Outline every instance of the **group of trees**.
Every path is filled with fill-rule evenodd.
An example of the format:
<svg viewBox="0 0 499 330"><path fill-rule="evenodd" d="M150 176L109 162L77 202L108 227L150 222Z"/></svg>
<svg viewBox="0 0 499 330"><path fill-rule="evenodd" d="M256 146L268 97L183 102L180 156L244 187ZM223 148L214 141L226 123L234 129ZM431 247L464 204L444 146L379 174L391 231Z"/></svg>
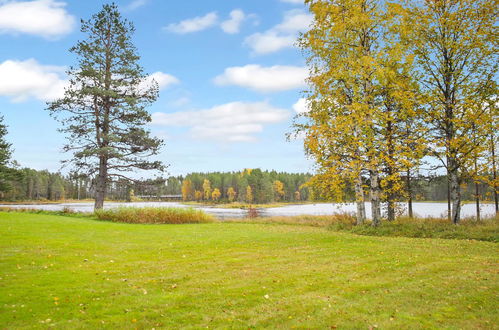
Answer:
<svg viewBox="0 0 499 330"><path fill-rule="evenodd" d="M312 176L309 174L297 174L272 171L263 171L259 169L247 169L241 172L230 172L196 173L189 174L183 179L181 190L183 201L221 201L232 202L236 201L252 203L287 202L308 200L312 197L309 190L305 185Z"/></svg>
<svg viewBox="0 0 499 330"><path fill-rule="evenodd" d="M366 217L364 204L368 192L372 208L373 225L378 225L382 217L381 206L386 205L386 218L394 220L397 201L413 199L413 177L424 165L427 170L445 169L448 182L449 215L454 223L459 223L462 197L462 185L467 181L491 186L497 203L498 180L496 176L495 149L498 140L497 79L498 62L496 21L499 5L498 0L430 0L422 1L334 0L306 0L314 19L310 30L301 36L299 43L306 55L309 69L308 111L295 123L296 131L305 135L304 143L306 152L316 160L318 174L311 183L325 197L341 201L346 199L349 187L354 187L354 194L357 205L357 222L362 223Z"/></svg>

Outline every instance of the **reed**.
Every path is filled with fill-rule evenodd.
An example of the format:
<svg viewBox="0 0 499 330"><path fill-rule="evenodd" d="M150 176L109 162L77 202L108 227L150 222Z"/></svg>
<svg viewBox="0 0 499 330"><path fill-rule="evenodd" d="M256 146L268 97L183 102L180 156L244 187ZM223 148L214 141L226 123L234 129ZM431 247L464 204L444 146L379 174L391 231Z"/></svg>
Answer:
<svg viewBox="0 0 499 330"><path fill-rule="evenodd" d="M203 223L214 222L214 217L202 211L191 208L173 208L151 207L140 208L126 207L117 208L100 210L95 211L95 215L97 219L115 222L145 224L175 224L198 223Z"/></svg>

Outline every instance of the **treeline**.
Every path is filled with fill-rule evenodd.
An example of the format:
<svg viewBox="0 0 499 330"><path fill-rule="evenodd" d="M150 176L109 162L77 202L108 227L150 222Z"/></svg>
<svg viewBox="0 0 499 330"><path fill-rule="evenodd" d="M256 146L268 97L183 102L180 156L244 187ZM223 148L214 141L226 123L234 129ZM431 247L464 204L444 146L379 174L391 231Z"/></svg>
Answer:
<svg viewBox="0 0 499 330"><path fill-rule="evenodd" d="M57 201L69 199L72 200L81 200L94 198L95 194L95 180L81 175L72 174L64 175L58 172L50 172L46 170L37 171L33 169L27 168L4 167L0 169L0 200L7 201ZM119 180L110 182L107 188L107 197L110 200L123 201L131 201L137 199L137 196L149 196L158 197L167 194L180 194L180 184L182 181L182 177L172 177L168 179L159 179L138 181L134 182L127 180Z"/></svg>
<svg viewBox="0 0 499 330"><path fill-rule="evenodd" d="M152 179L133 182L126 180L118 180L109 183L107 194L109 200L121 201L152 200L158 200L171 197L182 196L183 201L247 202L256 203L310 201L329 201L307 184L312 179L312 174L301 174L247 169L239 172L192 173L185 176L171 176L167 178ZM8 178L1 181L0 201L38 201L81 200L94 198L95 188L95 182L90 178L73 174L64 175L58 172L52 172L45 170L38 171L30 168L17 168L9 167L8 172ZM447 197L447 178L444 174L437 176L418 176L411 179L413 200L418 201L445 201ZM478 184L478 191L474 181L469 178L462 186L464 200L472 201L478 192L481 200L493 200L493 190L485 183ZM344 187L346 201L355 201L354 184L349 184ZM364 178L364 185L369 186L368 178ZM0 174L7 172L3 169Z"/></svg>
<svg viewBox="0 0 499 330"><path fill-rule="evenodd" d="M182 182L181 192L183 201L221 201L232 202L236 201L250 203L290 202L306 200L313 198L310 193L309 188L304 185L313 177L309 174L276 172L277 171L263 171L259 169L247 169L241 172L192 173L186 176Z"/></svg>

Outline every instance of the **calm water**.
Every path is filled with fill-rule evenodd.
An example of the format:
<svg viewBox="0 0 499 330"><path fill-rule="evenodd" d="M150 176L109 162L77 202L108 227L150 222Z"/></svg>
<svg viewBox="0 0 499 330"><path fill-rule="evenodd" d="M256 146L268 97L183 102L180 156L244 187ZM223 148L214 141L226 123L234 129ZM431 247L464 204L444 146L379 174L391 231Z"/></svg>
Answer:
<svg viewBox="0 0 499 330"><path fill-rule="evenodd" d="M354 213L356 208L352 202L347 204L317 204L291 205L277 208L259 209L259 215L264 216L284 216L307 215L328 215L340 213ZM27 208L57 211L67 207L78 212L93 212L93 203L60 203L62 204L32 205L0 205L0 207ZM447 213L447 203L413 203L413 210L416 215L422 217L445 217ZM131 207L170 207L183 208L192 207L176 202L140 202L124 203L106 202L104 208L108 209L122 206ZM210 207L195 207L215 216L219 218L240 218L247 216L247 211L240 209L233 209ZM462 206L462 217L476 216L475 204L466 204ZM481 214L483 217L488 216L492 216L495 212L493 204L483 204L481 207ZM366 213L369 217L371 212L370 203L366 203ZM401 213L407 214L406 206L401 204L402 208Z"/></svg>

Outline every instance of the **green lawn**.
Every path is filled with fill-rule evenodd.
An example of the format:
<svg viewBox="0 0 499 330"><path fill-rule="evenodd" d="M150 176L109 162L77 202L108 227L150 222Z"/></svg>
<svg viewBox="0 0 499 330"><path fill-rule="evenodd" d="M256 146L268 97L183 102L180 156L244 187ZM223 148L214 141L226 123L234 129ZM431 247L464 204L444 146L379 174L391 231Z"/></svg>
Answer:
<svg viewBox="0 0 499 330"><path fill-rule="evenodd" d="M81 218L21 213L0 213L0 328L82 328L139 329L188 327L197 328L331 328L420 328L498 328L499 283L498 279L499 251L497 243L462 240L428 239L360 236L307 226L223 223L180 225L143 225L102 222Z"/></svg>

